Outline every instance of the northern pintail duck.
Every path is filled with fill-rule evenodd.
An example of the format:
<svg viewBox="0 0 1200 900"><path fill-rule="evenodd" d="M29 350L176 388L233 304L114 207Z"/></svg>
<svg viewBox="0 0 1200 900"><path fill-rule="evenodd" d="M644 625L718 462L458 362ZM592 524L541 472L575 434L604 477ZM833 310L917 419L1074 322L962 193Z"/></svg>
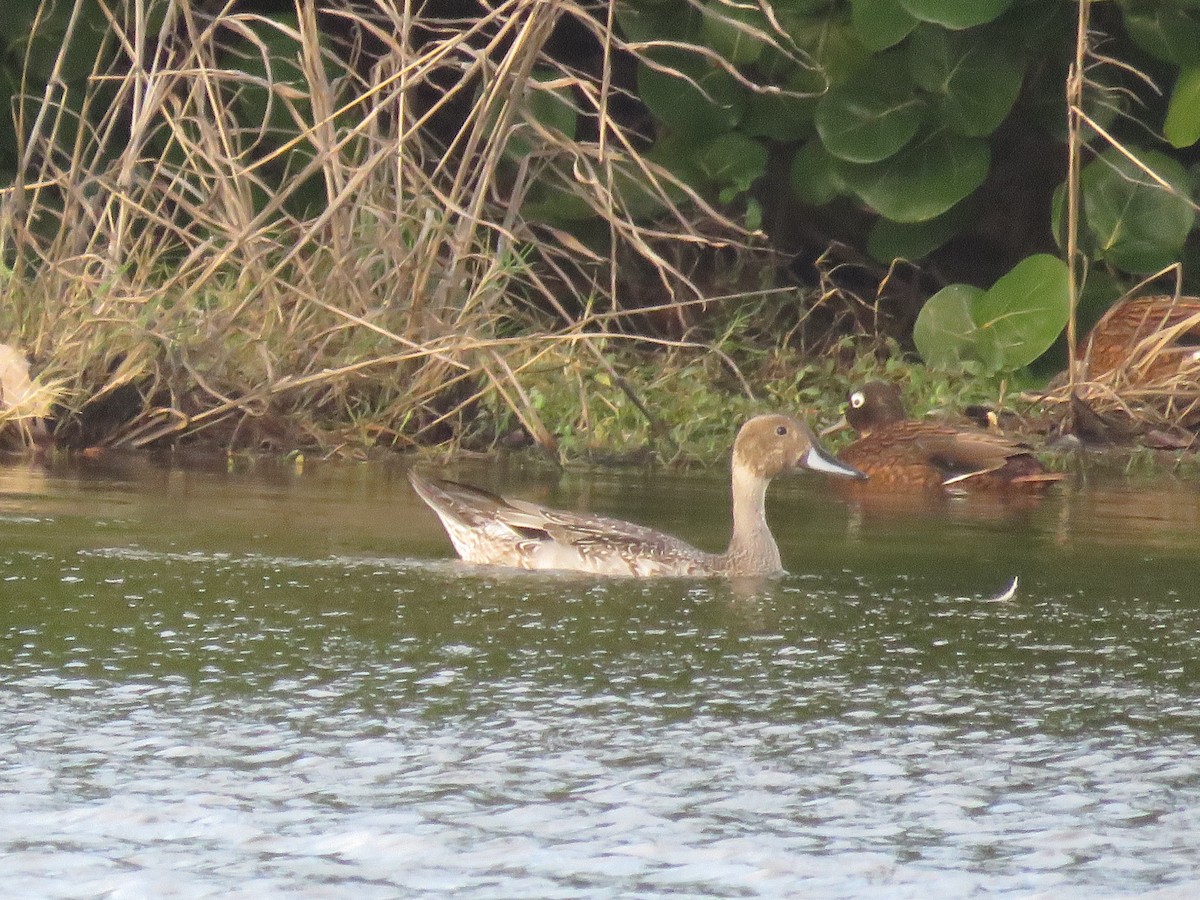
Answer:
<svg viewBox="0 0 1200 900"><path fill-rule="evenodd" d="M1046 471L1027 445L997 433L929 421L908 419L899 388L890 382L872 381L850 392L845 415L846 423L858 433L858 438L839 453L838 459L870 475L872 485L898 489L935 490L1038 490L1065 476Z"/></svg>
<svg viewBox="0 0 1200 900"><path fill-rule="evenodd" d="M725 553L706 553L675 537L632 523L595 515L566 512L520 500L500 497L467 485L428 478L411 469L409 475L414 489L439 517L460 557L468 562L531 569L573 570L605 575L641 576L762 576L783 573L780 553L765 518L765 492L773 477L792 470L809 469L841 477L861 479L867 476L829 455L805 423L786 415L759 415L744 424L736 437L732 457L733 533Z"/></svg>

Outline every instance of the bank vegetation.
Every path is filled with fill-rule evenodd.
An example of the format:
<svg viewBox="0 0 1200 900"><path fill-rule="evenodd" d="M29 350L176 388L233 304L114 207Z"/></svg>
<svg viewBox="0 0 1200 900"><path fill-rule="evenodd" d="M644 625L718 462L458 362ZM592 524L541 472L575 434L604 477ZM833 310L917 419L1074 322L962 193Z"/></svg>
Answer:
<svg viewBox="0 0 1200 900"><path fill-rule="evenodd" d="M0 414L41 419L60 448L144 448L196 443L233 450L319 449L344 455L438 443L474 449L532 444L564 457L706 459L720 453L737 418L768 405L832 416L847 384L878 373L904 380L919 409L1014 399L1078 357L1086 327L1137 285L1173 296L1189 292L1196 190L1187 155L1200 137L1199 16L1190 5L993 0L960 6L932 0L754 2L665 0L394 4L389 2L208 3L197 0L17 0L4 69L14 129L0 149L7 186L0 198L0 339L32 361L36 394ZM1069 429L1086 371L1075 367L1049 407Z"/></svg>

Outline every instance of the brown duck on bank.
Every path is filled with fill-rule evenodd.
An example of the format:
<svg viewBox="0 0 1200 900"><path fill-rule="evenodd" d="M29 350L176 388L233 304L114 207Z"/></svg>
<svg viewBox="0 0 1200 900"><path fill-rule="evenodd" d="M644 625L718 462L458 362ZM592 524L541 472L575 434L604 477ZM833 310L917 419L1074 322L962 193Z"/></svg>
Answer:
<svg viewBox="0 0 1200 900"><path fill-rule="evenodd" d="M1115 305L1092 328L1086 344L1084 378L1094 379L1118 372L1125 383L1141 385L1158 381L1188 379L1194 383L1200 376L1200 297L1157 295L1137 297Z"/></svg>
<svg viewBox="0 0 1200 900"><path fill-rule="evenodd" d="M908 419L898 386L887 382L872 381L849 393L845 421L860 437L838 454L840 460L868 474L871 486L905 490L1004 491L1036 492L1065 476L1046 471L1027 446L997 433L933 422Z"/></svg>
<svg viewBox="0 0 1200 900"><path fill-rule="evenodd" d="M553 509L518 499L503 498L470 486L426 477L411 469L408 476L416 492L439 517L459 555L467 562L530 569L572 570L596 574L644 577L679 576L763 576L783 573L780 554L765 517L765 495L770 481L777 475L806 468L841 478L863 479L867 476L833 458L822 448L806 423L786 415L759 415L744 423L735 440L732 457L733 534L725 553L706 553L671 535L612 518Z"/></svg>
<svg viewBox="0 0 1200 900"><path fill-rule="evenodd" d="M1159 449L1194 449L1200 424L1200 296L1150 295L1122 300L1110 308L1091 329L1075 369L1076 382L1069 391L1070 372L1062 372L1050 382L1047 398L1057 405L1057 430L1091 444L1125 444L1136 441Z"/></svg>

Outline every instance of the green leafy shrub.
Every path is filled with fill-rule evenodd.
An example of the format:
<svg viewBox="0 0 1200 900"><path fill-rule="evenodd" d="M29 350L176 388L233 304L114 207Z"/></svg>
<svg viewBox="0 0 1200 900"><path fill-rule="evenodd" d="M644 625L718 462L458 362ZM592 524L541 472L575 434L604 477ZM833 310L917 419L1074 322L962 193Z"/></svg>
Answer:
<svg viewBox="0 0 1200 900"><path fill-rule="evenodd" d="M1160 152L1144 150L1122 152L1116 149L1105 151L1083 169L1080 181L1082 201L1081 246L1091 259L1108 263L1120 271L1138 274L1152 274L1178 261L1195 223L1195 206L1190 198L1195 188L1194 179L1180 163ZM1056 192L1054 211L1055 232L1062 240L1064 188Z"/></svg>
<svg viewBox="0 0 1200 900"><path fill-rule="evenodd" d="M655 138L659 161L711 201L743 206L746 225L758 224L757 196L795 216L838 223L830 237L857 244L884 265L898 258L919 261L958 239L984 244L983 222L998 221L990 205L1027 190L1044 191L1023 209L1045 210L1054 183L1031 188L1020 182L1020 152L1057 155L1065 171L1067 110L1063 90L1074 50L1080 5L1074 0L813 0L775 0L765 7L711 0L699 11L680 0L633 0L622 5L621 23L635 40L671 44L646 51L639 75L640 95L660 126ZM1195 220L1195 177L1177 151L1200 143L1200 7L1192 0L1118 0L1093 4L1092 39L1105 55L1085 54L1082 139L1086 141L1079 221L1084 264L1103 265L1114 275L1112 301L1137 277L1190 258ZM983 273L938 295L918 321L917 345L940 364L968 362L990 372L1027 365L1032 348L1046 349L1063 326L1062 304L1033 302L1021 317L1048 316L1039 330L1024 324L1012 331L980 321ZM1061 186L1048 215L1019 225L1024 233L992 267L1020 282L1041 265L1052 235L1061 241L1065 223ZM700 163L715 146L727 163L717 167ZM774 180L782 177L792 208ZM1200 279L1185 269L1185 285ZM788 164L773 170L772 158Z"/></svg>

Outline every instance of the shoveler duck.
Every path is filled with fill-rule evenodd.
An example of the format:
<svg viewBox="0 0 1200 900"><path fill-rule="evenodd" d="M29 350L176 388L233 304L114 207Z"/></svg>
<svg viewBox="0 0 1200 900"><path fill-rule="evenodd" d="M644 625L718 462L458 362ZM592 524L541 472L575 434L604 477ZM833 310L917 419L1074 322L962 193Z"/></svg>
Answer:
<svg viewBox="0 0 1200 900"><path fill-rule="evenodd" d="M998 433L908 418L899 388L890 382L872 381L850 392L844 421L858 433L858 438L838 454L839 459L869 475L873 486L919 490L1037 490L1064 477L1061 473L1048 473L1027 446Z"/></svg>
<svg viewBox="0 0 1200 900"><path fill-rule="evenodd" d="M765 576L783 573L780 552L765 518L765 493L773 477L792 470L808 469L843 478L865 479L865 474L838 460L821 447L808 425L788 415L757 415L742 426L733 445L732 466L733 531L728 548L724 553L706 553L671 535L617 519L557 510L522 500L501 497L467 485L425 477L413 469L408 473L415 491L439 517L460 557L468 562L529 569L572 570L596 574L646 577L669 576Z"/></svg>

